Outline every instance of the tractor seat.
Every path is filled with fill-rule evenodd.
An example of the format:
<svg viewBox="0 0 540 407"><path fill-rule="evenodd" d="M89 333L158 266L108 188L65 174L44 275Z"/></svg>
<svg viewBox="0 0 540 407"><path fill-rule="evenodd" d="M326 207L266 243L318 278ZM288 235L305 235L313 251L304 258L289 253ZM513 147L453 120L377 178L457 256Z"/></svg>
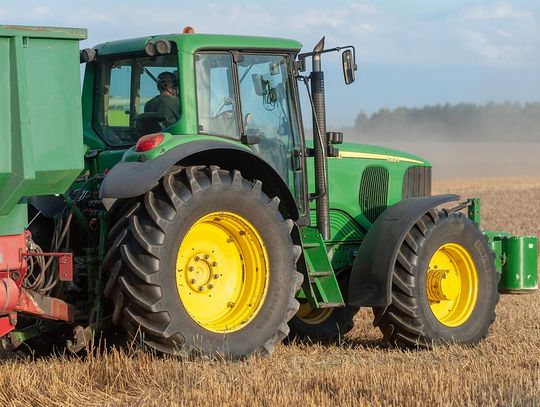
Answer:
<svg viewBox="0 0 540 407"><path fill-rule="evenodd" d="M163 124L166 120L163 114L155 112L146 112L140 114L136 116L135 122L135 126L137 130L139 136L150 134L162 131L164 128Z"/></svg>

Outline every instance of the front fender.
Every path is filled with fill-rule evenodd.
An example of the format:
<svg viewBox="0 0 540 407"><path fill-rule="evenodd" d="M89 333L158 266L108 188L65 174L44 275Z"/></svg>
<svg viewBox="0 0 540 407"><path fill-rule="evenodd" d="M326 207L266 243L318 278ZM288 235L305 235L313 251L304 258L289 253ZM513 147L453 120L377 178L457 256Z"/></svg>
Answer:
<svg viewBox="0 0 540 407"><path fill-rule="evenodd" d="M448 194L436 196L414 198L403 200L386 209L377 219L367 233L360 247L352 269L349 287L348 306L384 307L391 303L391 295L392 275L398 252L408 232L421 217L430 210L445 203L459 200L459 195Z"/></svg>

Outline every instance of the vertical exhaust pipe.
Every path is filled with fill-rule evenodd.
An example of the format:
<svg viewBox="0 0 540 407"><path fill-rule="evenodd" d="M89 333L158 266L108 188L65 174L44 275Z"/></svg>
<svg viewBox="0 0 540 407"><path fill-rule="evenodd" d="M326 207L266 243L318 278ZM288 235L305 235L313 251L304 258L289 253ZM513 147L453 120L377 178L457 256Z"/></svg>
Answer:
<svg viewBox="0 0 540 407"><path fill-rule="evenodd" d="M326 158L327 148L326 123L324 80L324 73L321 69L321 56L320 52L324 49L324 43L325 37L323 37L315 47L313 51L312 62L312 71L310 76L311 82L311 90L313 102L313 129L314 151L314 162L316 193L316 213L317 227L323 238L327 241L330 237L329 210L328 175Z"/></svg>

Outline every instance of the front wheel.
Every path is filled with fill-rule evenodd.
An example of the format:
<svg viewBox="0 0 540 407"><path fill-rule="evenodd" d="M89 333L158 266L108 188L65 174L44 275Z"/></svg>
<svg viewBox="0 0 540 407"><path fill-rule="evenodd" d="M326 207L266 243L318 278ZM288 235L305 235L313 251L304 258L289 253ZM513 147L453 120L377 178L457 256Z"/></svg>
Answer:
<svg viewBox="0 0 540 407"><path fill-rule="evenodd" d="M495 318L495 308L499 298L497 287L499 276L495 268L494 255L487 243L486 239L475 224L460 213L448 213L444 211L431 211L418 220L407 234L399 250L392 277L392 302L387 308L374 308L375 322L383 332L385 340L392 344L407 347L428 347L444 343L475 344L487 336L489 328Z"/></svg>
<svg viewBox="0 0 540 407"><path fill-rule="evenodd" d="M129 216L118 219L119 226L111 229L113 243L104 264L110 272L109 293L115 307L114 319L133 337L137 337L147 347L165 353L220 355L234 359L257 353L268 353L290 332L287 323L300 306L294 297L303 277L295 270L300 248L293 244L290 234L294 222L283 219L278 209L279 199L271 199L263 192L259 181L251 182L243 178L238 171L225 171L215 167L188 167L170 172L150 191L125 212Z"/></svg>

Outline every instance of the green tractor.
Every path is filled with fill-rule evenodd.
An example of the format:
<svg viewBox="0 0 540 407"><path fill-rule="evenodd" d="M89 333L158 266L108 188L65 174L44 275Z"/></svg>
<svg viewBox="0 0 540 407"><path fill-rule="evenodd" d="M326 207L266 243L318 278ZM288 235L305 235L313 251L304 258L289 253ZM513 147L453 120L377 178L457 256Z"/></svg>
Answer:
<svg viewBox="0 0 540 407"><path fill-rule="evenodd" d="M351 329L359 307L371 307L386 342L399 346L427 348L444 343L475 344L486 336L494 318L500 291L523 292L537 288L537 238L480 230L480 205L478 199L461 200L457 195L431 196L431 165L420 157L379 147L343 142L343 133L327 131L322 59L332 53L341 53L345 83L354 82L356 66L354 46L324 48L324 37L311 52L302 52L298 41L274 38L196 34L189 27L182 33L108 42L79 52L79 41L87 37L84 29L0 26L0 138L3 147L0 152L0 338L3 349L18 349L24 342L31 348L61 343L74 353L88 346L90 339L116 332L157 353L221 355L233 359L268 353L286 337L324 341L338 340ZM313 141L305 138L299 99L305 84L312 113ZM86 64L80 103L80 63ZM310 61L311 74L304 74Z"/></svg>

